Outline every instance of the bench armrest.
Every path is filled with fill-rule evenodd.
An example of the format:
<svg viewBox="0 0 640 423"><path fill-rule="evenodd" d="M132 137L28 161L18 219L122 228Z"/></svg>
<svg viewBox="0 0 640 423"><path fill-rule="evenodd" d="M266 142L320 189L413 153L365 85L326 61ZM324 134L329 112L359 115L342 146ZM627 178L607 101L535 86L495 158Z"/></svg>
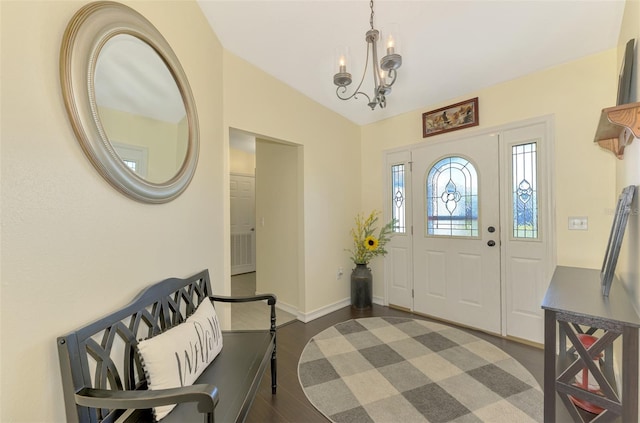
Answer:
<svg viewBox="0 0 640 423"><path fill-rule="evenodd" d="M275 306L277 299L274 294L259 294L261 295L247 296L223 296L213 295L209 296L210 300L214 301L234 303L239 303L246 302L267 300L267 302L270 307L270 331L275 334L276 328L276 315Z"/></svg>
<svg viewBox="0 0 640 423"><path fill-rule="evenodd" d="M95 408L118 409L145 409L159 406L191 402L197 402L198 411L202 413L212 413L219 401L218 390L215 385L207 384L199 384L182 387L158 390L112 390L83 388L74 395L78 405Z"/></svg>
<svg viewBox="0 0 640 423"><path fill-rule="evenodd" d="M247 296L226 296L212 295L209 297L212 301L227 302L235 303L256 301L267 300L268 305L275 305L277 300L276 296L272 294L259 294L261 295Z"/></svg>

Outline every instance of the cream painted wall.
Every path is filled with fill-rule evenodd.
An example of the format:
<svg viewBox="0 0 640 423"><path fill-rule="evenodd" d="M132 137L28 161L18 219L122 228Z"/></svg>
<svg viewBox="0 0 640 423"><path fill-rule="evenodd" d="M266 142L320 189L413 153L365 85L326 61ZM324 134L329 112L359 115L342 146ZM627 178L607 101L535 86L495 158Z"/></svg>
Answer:
<svg viewBox="0 0 640 423"><path fill-rule="evenodd" d="M260 293L276 293L279 303L289 309L297 309L299 299L298 268L296 264L300 261L299 243L302 238L299 233L301 216L298 206L302 196L299 187L298 162L303 159L302 147L268 141L256 138L256 215L257 219L256 238L256 276L256 290Z"/></svg>
<svg viewBox="0 0 640 423"><path fill-rule="evenodd" d="M61 422L65 419L56 344L57 337L125 305L145 286L171 276L187 276L205 268L210 268L215 291L222 292L226 289L222 271L225 261L225 244L229 238L223 238L223 187L222 64L222 49L195 1L125 1L155 24L175 51L188 76L200 116L201 151L197 171L188 189L176 200L164 205L145 205L124 197L103 180L84 155L67 118L59 82L58 62L62 35L70 18L86 1L2 1L0 26L2 75L0 133L2 139L1 174L1 335L2 345L0 422Z"/></svg>
<svg viewBox="0 0 640 423"><path fill-rule="evenodd" d="M595 145L593 141L600 110L615 101L616 82L612 77L615 73L615 49L596 55L501 84L440 104L436 104L367 126L362 128L362 177L363 209L383 209L383 177L382 166L385 150L428 141L422 139L421 116L423 112L478 96L479 102L480 128L489 128L508 123L551 114L555 116L555 185L558 264L600 268L611 222L610 209L615 206L615 157ZM589 216L589 231L567 231L568 216ZM374 278L374 295L382 296L384 288L382 278ZM377 260L373 265L374 273L382 275L382 260ZM393 105L391 95L388 107Z"/></svg>
<svg viewBox="0 0 640 423"><path fill-rule="evenodd" d="M235 128L269 138L301 145L304 151L304 156L299 173L304 195L301 206L304 219L299 223L301 237L298 268L299 296L299 312L306 315L323 308L342 302L349 297L350 288L348 276L337 281L336 274L338 267L349 269L351 265L348 254L343 250L350 245L349 232L355 215L360 209L360 131L359 127L311 100L229 52L224 51L224 107L225 129ZM271 251L258 251L261 260L268 260L268 255L275 252Z"/></svg>
<svg viewBox="0 0 640 423"><path fill-rule="evenodd" d="M176 175L184 160L187 148L179 148L179 135L189 136L180 132L180 123L174 124L109 108L99 107L100 118L108 138L113 142L146 148L148 152L148 163L146 179L153 182L163 183ZM182 150L182 156L177 157L179 150ZM182 144L186 146L187 137Z"/></svg>
<svg viewBox="0 0 640 423"><path fill-rule="evenodd" d="M237 149L229 148L229 160L230 172L235 173L246 175L255 175L256 161L255 155L248 152Z"/></svg>

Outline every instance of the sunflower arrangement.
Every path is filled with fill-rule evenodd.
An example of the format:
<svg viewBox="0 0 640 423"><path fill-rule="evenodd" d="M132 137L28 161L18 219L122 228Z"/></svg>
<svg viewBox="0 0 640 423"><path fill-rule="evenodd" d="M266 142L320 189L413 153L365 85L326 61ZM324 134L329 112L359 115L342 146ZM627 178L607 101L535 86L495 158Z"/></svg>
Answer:
<svg viewBox="0 0 640 423"><path fill-rule="evenodd" d="M385 225L376 233L375 226L379 219L380 212L374 210L366 217L361 213L356 216L355 220L356 226L350 230L354 242L353 249L347 249L351 254L351 260L356 264L368 264L373 257L380 255L384 256L387 252L384 247L390 239L394 224L394 219Z"/></svg>

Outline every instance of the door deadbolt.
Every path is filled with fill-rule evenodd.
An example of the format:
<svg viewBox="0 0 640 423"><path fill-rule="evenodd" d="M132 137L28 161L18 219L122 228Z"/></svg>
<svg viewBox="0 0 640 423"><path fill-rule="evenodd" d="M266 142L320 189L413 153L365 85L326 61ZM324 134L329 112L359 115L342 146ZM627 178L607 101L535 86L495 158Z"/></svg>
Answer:
<svg viewBox="0 0 640 423"><path fill-rule="evenodd" d="M489 226L488 228L488 232L490 233L494 233L495 231L495 227L493 226Z"/></svg>

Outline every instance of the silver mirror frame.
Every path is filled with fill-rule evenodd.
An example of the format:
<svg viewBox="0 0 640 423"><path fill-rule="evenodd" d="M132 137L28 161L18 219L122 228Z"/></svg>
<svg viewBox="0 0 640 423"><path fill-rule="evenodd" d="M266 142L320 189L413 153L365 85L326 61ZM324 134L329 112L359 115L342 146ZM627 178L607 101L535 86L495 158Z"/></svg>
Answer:
<svg viewBox="0 0 640 423"><path fill-rule="evenodd" d="M71 19L64 34L60 54L60 76L63 96L73 129L85 153L98 172L116 189L130 198L145 203L166 203L178 197L190 183L197 165L199 148L199 130L195 102L185 73L169 44L155 27L138 12L120 3L108 1L99 1L83 6ZM108 138L100 121L95 100L94 81L95 68L100 51L109 39L120 34L132 35L145 42L156 51L163 60L174 78L182 97L186 111L188 128L188 146L184 162L174 177L164 183L151 183L138 176L123 163Z"/></svg>

